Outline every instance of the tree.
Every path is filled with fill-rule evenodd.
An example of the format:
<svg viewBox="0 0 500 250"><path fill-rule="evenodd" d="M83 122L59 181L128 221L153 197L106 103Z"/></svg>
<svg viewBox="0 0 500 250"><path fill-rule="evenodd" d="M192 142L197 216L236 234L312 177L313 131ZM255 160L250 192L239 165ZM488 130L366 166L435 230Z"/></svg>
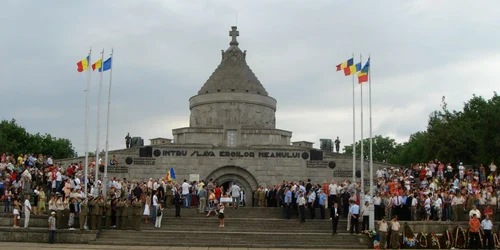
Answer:
<svg viewBox="0 0 500 250"><path fill-rule="evenodd" d="M0 122L0 147L1 151L11 153L15 155L33 153L38 154L51 155L54 159L59 159L72 157L76 157L75 151L69 139L51 137L50 133L42 135L38 133L36 134L30 134L22 127L18 125L14 118L10 121L4 120Z"/></svg>
<svg viewBox="0 0 500 250"><path fill-rule="evenodd" d="M441 110L432 112L429 117L428 125L426 131L416 133L411 135L408 142L403 144L396 161L397 164L406 165L413 163L425 162L435 158L442 162L456 164L460 162L467 164L477 165L482 164L487 165L492 161L498 162L500 159L500 131L499 127L500 115L500 98L495 91L493 96L489 101L482 97L474 95L468 102L464 103L463 110L451 111L448 109L445 97L442 98Z"/></svg>
<svg viewBox="0 0 500 250"><path fill-rule="evenodd" d="M377 135L373 137L373 147L372 145L373 153L373 160L376 161L383 162L394 163L400 149L400 145L394 139L387 137L382 137L381 135ZM364 158L369 160L369 149L370 143L369 138L363 140ZM356 155L358 158L361 157L361 140L356 143ZM348 155L352 155L352 145L345 145L344 148L344 154Z"/></svg>

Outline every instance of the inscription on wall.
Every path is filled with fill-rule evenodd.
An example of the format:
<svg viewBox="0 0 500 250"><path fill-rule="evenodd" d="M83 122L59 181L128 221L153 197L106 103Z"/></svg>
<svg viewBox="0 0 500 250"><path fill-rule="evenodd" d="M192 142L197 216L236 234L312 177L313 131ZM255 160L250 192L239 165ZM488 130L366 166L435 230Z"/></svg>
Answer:
<svg viewBox="0 0 500 250"><path fill-rule="evenodd" d="M308 157L304 158L304 152L276 151L236 151L214 150L208 150L204 151L198 150L166 150L154 149L153 154L156 158L161 156L166 157L216 157L223 158L227 157L234 158L302 158L307 159L310 155L306 152L306 156Z"/></svg>
<svg viewBox="0 0 500 250"><path fill-rule="evenodd" d="M155 158L147 157L139 157L131 158L133 157L129 157L124 161L129 165L133 165L131 164L138 165L154 165L156 164L156 160Z"/></svg>
<svg viewBox="0 0 500 250"><path fill-rule="evenodd" d="M347 177L352 178L353 175L352 170L334 170L333 173L333 177Z"/></svg>
<svg viewBox="0 0 500 250"><path fill-rule="evenodd" d="M108 165L107 172L109 174L113 174L128 173L129 171L129 170L128 166L124 165L110 165L109 167ZM104 171L104 167L100 167L99 169L102 174Z"/></svg>
<svg viewBox="0 0 500 250"><path fill-rule="evenodd" d="M328 163L330 162L326 161L307 161L306 164L306 168L326 168L328 167Z"/></svg>

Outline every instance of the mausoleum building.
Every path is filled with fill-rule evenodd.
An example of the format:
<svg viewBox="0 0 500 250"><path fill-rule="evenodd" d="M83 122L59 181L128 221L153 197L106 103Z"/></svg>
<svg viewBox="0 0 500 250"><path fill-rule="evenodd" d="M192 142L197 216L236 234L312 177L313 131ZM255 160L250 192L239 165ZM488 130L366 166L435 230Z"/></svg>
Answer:
<svg viewBox="0 0 500 250"><path fill-rule="evenodd" d="M245 60L248 52L240 49L237 39L239 32L234 25L229 33L231 40L229 48L222 52L220 64L196 94L189 99L190 118L189 127L173 129L173 140L166 138L153 138L149 146L110 151L109 155L116 155L119 165L108 167L108 177L114 177L141 180L152 178L164 178L169 168L174 168L177 179L181 183L183 179L194 180L214 180L221 184L231 185L236 182L245 190L249 191L259 185L267 186L280 183L284 180L305 180L309 178L315 183L329 182L332 178L337 180L352 179L352 157L313 148L313 143L305 141L291 142L292 132L276 128L277 100L271 97ZM364 171L368 180L369 167L366 161ZM59 161L65 163L74 162L76 159L66 159ZM374 171L384 164L374 163ZM362 162L358 161L356 165L358 170Z"/></svg>

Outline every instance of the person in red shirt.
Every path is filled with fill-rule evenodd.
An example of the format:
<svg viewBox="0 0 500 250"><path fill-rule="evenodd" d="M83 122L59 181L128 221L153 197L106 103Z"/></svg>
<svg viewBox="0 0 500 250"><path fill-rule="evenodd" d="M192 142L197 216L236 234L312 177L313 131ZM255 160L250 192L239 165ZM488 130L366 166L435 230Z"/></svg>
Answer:
<svg viewBox="0 0 500 250"><path fill-rule="evenodd" d="M224 188L221 186L217 186L219 187L216 187L215 191L215 195L218 202L219 203L220 203L221 193L221 188Z"/></svg>
<svg viewBox="0 0 500 250"><path fill-rule="evenodd" d="M72 165L70 165L67 170L67 176L72 177L74 169Z"/></svg>
<svg viewBox="0 0 500 250"><path fill-rule="evenodd" d="M489 218L492 218L493 212L493 211L490 206L491 205L487 205L487 206L484 210L484 214L485 216L489 216Z"/></svg>
<svg viewBox="0 0 500 250"><path fill-rule="evenodd" d="M427 171L426 172L425 168L423 168L420 170L419 177L420 181L423 181L425 179Z"/></svg>
<svg viewBox="0 0 500 250"><path fill-rule="evenodd" d="M477 218L475 214L473 214L469 221L470 231L470 249L478 249L479 247L480 242L479 241L479 234L480 222L478 218Z"/></svg>

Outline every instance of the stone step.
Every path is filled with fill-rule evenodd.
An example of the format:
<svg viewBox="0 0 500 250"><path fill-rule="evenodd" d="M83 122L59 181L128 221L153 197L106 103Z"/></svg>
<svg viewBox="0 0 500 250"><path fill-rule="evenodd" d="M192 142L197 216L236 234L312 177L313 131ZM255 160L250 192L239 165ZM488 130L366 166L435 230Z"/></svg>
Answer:
<svg viewBox="0 0 500 250"><path fill-rule="evenodd" d="M283 230L291 230L296 229L302 231L304 230L330 232L331 230L331 223L328 219L323 221L317 220L310 220L305 223L301 223L297 220L271 219L259 219L237 218L226 218L225 223L232 231L232 228L240 229L245 231L260 230L268 231ZM162 218L162 227L166 227L179 230L196 228L200 230L211 230L218 227L220 221L216 218L213 217L209 218ZM31 215L29 227L40 228L45 228L47 224L47 216ZM0 226L13 226L13 221L12 216L0 216ZM142 218L141 220L141 229L149 228L154 229L154 224L150 221L146 224ZM347 221L340 221L338 227L338 231L341 232L347 228ZM75 227L79 227L79 219L75 218ZM131 227L132 221L130 217L127 224L127 227ZM24 225L24 216L21 216L20 225Z"/></svg>
<svg viewBox="0 0 500 250"><path fill-rule="evenodd" d="M136 244L158 246L166 245L185 246L216 246L249 247L280 247L284 248L288 247L301 248L339 248L343 249L366 248L366 244L363 241L364 235L352 235L343 233L333 236L329 233L282 232L228 232L225 228L209 231L195 231L189 230L185 231L160 229L157 231L148 230L136 231L125 231L103 230L94 242L89 243L94 244L135 245Z"/></svg>
<svg viewBox="0 0 500 250"><path fill-rule="evenodd" d="M0 227L0 242L41 242L45 243L48 242L48 231L47 226L44 228L20 228L4 227ZM56 232L55 237L55 241L59 243L76 243L85 244L92 241L95 241L98 233L98 231L94 231L88 230L84 231L74 230L76 231L68 230L60 230Z"/></svg>

